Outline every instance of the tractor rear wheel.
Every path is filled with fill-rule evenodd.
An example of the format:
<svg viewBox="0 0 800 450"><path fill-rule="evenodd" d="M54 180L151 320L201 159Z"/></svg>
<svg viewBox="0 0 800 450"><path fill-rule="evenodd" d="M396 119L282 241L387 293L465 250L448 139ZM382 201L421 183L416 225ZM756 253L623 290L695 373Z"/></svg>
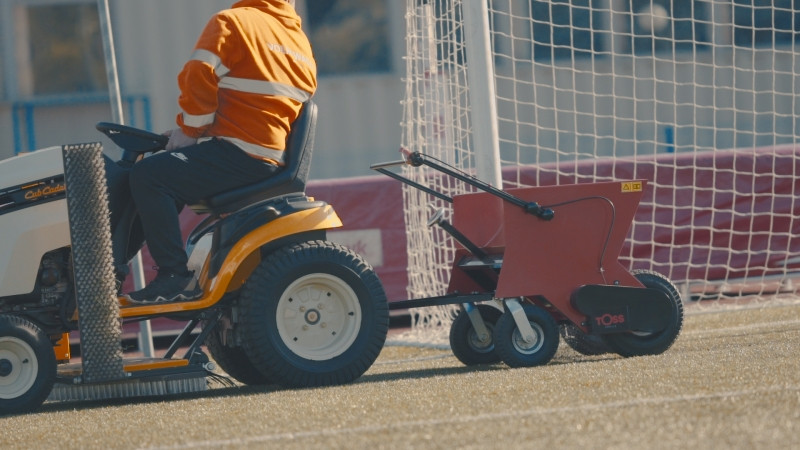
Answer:
<svg viewBox="0 0 800 450"><path fill-rule="evenodd" d="M47 335L34 323L17 316L0 316L0 414L25 412L36 408L44 402L52 390L56 376L56 363L53 345Z"/></svg>
<svg viewBox="0 0 800 450"><path fill-rule="evenodd" d="M357 254L339 245L324 240L289 245L272 253L259 264L243 287L240 299L241 334L244 349L253 365L269 379L285 386L296 387L310 387L347 383L361 376L373 363L382 349L388 330L388 306L382 285L371 267Z"/></svg>
<svg viewBox="0 0 800 450"><path fill-rule="evenodd" d="M219 329L215 329L210 332L205 341L206 346L212 358L219 366L224 371L230 376L243 383L249 385L262 385L271 384L271 380L257 369L252 363L242 347L225 345L222 341L221 333ZM210 326L205 323L204 326Z"/></svg>

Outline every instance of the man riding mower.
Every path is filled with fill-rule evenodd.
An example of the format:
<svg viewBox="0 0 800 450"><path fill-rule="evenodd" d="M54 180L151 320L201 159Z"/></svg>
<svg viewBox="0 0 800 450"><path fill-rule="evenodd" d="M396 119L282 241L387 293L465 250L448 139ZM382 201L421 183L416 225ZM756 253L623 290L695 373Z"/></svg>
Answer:
<svg viewBox="0 0 800 450"><path fill-rule="evenodd" d="M46 148L0 162L0 226L4 231L0 246L0 414L34 409L49 397L58 400L83 400L196 391L205 389L210 364L201 347L204 343L214 361L231 376L246 384L278 384L291 387L320 386L350 382L364 373L376 359L384 343L388 327L388 306L382 286L370 265L359 255L326 239L326 230L343 225L331 206L304 194L313 146L317 107L311 102L305 103L288 139L286 166L266 180L204 199L190 209L208 215L187 238L187 252L201 263L196 275L201 296L189 301L135 305L117 296L112 254L118 252L136 252L135 214L131 206L119 218L111 234L100 144ZM186 327L161 358L124 358L121 352L121 324L162 317L187 322ZM123 149L121 163L136 164L142 154L159 151L166 144L164 136L103 122L97 126ZM69 332L79 330L81 363L70 363Z"/></svg>

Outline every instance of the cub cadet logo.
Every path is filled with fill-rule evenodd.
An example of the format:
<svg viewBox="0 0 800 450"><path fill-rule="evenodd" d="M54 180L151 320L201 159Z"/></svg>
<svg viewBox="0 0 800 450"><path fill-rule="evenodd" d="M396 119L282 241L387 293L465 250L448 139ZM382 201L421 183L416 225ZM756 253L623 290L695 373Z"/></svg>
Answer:
<svg viewBox="0 0 800 450"><path fill-rule="evenodd" d="M67 189L64 184L55 184L57 185L48 186L34 190L30 190L26 192L24 198L27 200L34 200L63 192Z"/></svg>
<svg viewBox="0 0 800 450"><path fill-rule="evenodd" d="M641 192L643 189L642 182L638 181L633 181L631 182L623 182L622 185L622 192L624 193Z"/></svg>
<svg viewBox="0 0 800 450"><path fill-rule="evenodd" d="M597 325L607 327L611 326L625 323L625 316L621 314L617 315L613 315L608 313L601 316L595 318Z"/></svg>

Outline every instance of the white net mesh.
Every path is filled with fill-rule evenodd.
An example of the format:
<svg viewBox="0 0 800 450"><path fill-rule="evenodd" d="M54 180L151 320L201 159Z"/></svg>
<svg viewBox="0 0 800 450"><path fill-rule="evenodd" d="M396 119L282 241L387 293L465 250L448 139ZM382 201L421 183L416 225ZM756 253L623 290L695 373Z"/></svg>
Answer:
<svg viewBox="0 0 800 450"><path fill-rule="evenodd" d="M650 182L622 256L634 268L653 269L671 278L682 290L685 300L718 299L740 303L794 293L792 279L800 270L800 202L797 181L800 162L800 4L791 0L673 1L667 0L489 0L489 18L501 160L506 187L643 178ZM476 150L472 143L472 114L488 105L470 105L469 84L464 38L475 32L462 19L462 4L473 0L407 0L407 58L404 145L469 171L474 170ZM412 188L405 188L411 298L444 294L455 244L438 230L425 227L429 215L441 202ZM463 191L464 186L415 168L404 174L450 196ZM448 322L451 313L446 308L417 313L413 327L430 336L429 327Z"/></svg>

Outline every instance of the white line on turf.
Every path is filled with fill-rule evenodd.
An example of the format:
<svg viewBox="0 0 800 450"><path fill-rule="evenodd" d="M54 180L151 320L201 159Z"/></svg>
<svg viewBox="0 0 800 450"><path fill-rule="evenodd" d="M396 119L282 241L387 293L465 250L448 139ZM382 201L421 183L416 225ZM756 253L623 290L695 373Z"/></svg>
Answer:
<svg viewBox="0 0 800 450"><path fill-rule="evenodd" d="M788 391L800 391L800 386L775 386L769 388L735 391L728 391L710 394L663 397L640 398L624 401L551 408L536 408L525 410L485 414L459 416L436 420L401 421L382 425L331 429L314 431L282 433L259 435L241 438L187 442L176 446L154 447L144 447L143 449L153 450L160 449L167 450L244 445L327 436L335 436L360 433L374 433L386 430L411 429L421 427L442 426L485 421L514 419L518 421L521 417L587 411L599 411L609 409L644 406L653 406L707 400L720 400L753 395L760 395L774 393L784 393Z"/></svg>
<svg viewBox="0 0 800 450"><path fill-rule="evenodd" d="M720 328L713 328L684 331L680 335L696 335L721 334L735 332L750 331L765 328L774 330L775 332L794 331L794 328L786 328L788 327L800 325L800 320L789 320L785 321L769 322L754 323L746 325Z"/></svg>

